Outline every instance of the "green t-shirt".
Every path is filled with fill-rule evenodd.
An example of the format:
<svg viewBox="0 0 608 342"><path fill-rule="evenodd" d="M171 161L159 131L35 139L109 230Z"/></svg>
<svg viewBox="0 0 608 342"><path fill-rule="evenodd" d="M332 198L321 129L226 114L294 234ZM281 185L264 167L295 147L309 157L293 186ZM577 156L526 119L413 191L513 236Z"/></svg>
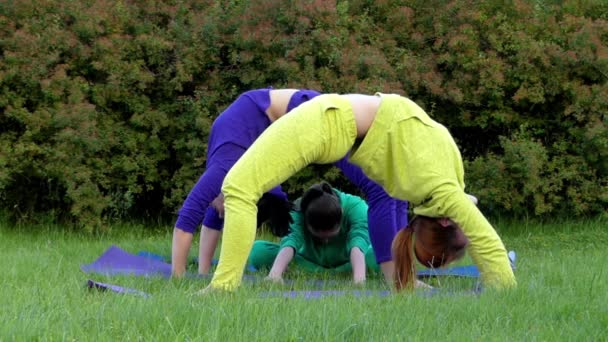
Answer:
<svg viewBox="0 0 608 342"><path fill-rule="evenodd" d="M364 254L370 246L370 241L368 229L367 213L368 207L367 203L360 197L344 193L334 189L338 195L342 209L342 215L340 231L338 235L330 239L327 244L323 244L316 242L314 238L305 226L303 212L297 211L292 211L292 215L293 221L290 234L283 238L281 242L281 249L287 247L291 247L300 255L306 259L323 267L332 268L342 265L350 261L350 252L352 248L358 247Z"/></svg>

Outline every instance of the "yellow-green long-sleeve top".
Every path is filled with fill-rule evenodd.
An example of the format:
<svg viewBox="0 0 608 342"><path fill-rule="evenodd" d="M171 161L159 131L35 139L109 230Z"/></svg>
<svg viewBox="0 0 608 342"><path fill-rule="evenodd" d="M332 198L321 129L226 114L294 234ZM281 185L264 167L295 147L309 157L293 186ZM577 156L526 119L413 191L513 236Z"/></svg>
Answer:
<svg viewBox="0 0 608 342"><path fill-rule="evenodd" d="M296 253L308 260L323 267L330 268L336 267L344 264L350 262L350 253L351 249L357 247L362 253L366 253L371 244L368 229L368 221L367 214L368 206L366 202L360 197L344 193L338 190L334 189L338 196L342 210L342 216L340 224L340 231L338 235L329 239L328 244L321 244L316 242L314 237L307 231L304 221L304 214L299 211L292 211L293 222L290 226L291 232L281 240L280 248L292 247Z"/></svg>
<svg viewBox="0 0 608 342"><path fill-rule="evenodd" d="M330 163L339 159L352 149L350 161L360 166L368 177L379 183L393 197L409 201L413 204L415 213L431 217L448 217L460 225L470 242L468 250L480 271L482 280L486 286L501 288L514 286L516 282L503 244L493 228L464 192L464 174L462 160L456 144L445 127L431 119L422 109L409 99L396 95L379 94L381 103L373 122L362 142L355 146L357 129L351 104L347 96L331 94L319 96L298 107L272 125L256 141L229 172L225 179L222 190L225 197L225 226L219 265L211 283L211 287L232 290L240 284L245 264L255 237L256 203L263 193L311 163Z"/></svg>

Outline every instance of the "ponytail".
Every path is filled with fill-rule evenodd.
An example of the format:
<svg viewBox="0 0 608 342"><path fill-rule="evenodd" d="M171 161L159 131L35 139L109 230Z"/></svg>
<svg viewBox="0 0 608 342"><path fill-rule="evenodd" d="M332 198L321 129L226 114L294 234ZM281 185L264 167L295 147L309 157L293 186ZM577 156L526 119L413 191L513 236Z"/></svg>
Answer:
<svg viewBox="0 0 608 342"><path fill-rule="evenodd" d="M339 204L339 200L338 196L329 183L324 181L317 184L312 185L303 195L300 203L301 211L306 211L309 205L315 200L321 197L328 196L335 199Z"/></svg>
<svg viewBox="0 0 608 342"><path fill-rule="evenodd" d="M300 210L305 213L311 203L318 198L322 196L324 192L321 187L320 185L316 184L312 186L303 194L303 195L300 202Z"/></svg>
<svg viewBox="0 0 608 342"><path fill-rule="evenodd" d="M320 183L321 189L323 192L331 195L335 196L335 193L332 188L330 184L324 181Z"/></svg>
<svg viewBox="0 0 608 342"><path fill-rule="evenodd" d="M320 231L332 229L341 223L342 215L342 210L340 200L338 195L328 182L321 182L310 187L303 195L300 204L300 209L303 213L305 223L308 228L314 231Z"/></svg>
<svg viewBox="0 0 608 342"><path fill-rule="evenodd" d="M409 227L400 230L395 237L392 244L392 253L395 266L394 279L394 285L396 290L399 291L406 289L410 290L414 289L415 271L414 254L412 240L413 229Z"/></svg>

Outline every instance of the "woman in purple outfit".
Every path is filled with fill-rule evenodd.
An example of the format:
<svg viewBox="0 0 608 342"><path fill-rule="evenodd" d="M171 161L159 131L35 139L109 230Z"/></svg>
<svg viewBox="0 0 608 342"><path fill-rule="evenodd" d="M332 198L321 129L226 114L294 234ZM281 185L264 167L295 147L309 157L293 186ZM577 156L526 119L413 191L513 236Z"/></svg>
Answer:
<svg viewBox="0 0 608 342"><path fill-rule="evenodd" d="M202 221L199 254L199 274L207 274L220 236L223 223L221 215L211 203L220 193L222 183L228 171L268 126L299 105L321 94L312 90L280 89L258 89L243 93L214 121L209 141L205 171L189 194L178 214L173 234L172 253L172 271L174 276L181 276L185 272L188 253L192 243L193 235ZM407 202L393 199L377 184L364 175L359 167L348 162L346 157L334 164L365 194L369 206L368 217L370 236L376 259L387 281L392 280L393 268L391 253L391 243L397 231L407 225ZM288 233L291 207L285 194L280 187L276 187L263 196L258 205L258 224L268 219L274 235L283 236Z"/></svg>

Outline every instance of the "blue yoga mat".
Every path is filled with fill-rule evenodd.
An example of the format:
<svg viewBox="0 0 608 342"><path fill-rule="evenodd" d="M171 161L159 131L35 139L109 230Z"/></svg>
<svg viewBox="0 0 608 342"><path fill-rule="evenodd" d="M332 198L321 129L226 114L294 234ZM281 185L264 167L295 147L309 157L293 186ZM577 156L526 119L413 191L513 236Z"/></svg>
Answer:
<svg viewBox="0 0 608 342"><path fill-rule="evenodd" d="M420 277L427 277L448 276L469 277L476 278L480 277L480 273L476 265L468 265L466 266L458 266L447 268L428 269L418 270L416 274ZM512 268L514 271L516 267L515 265L517 257L516 253L513 251L508 251L508 257Z"/></svg>
<svg viewBox="0 0 608 342"><path fill-rule="evenodd" d="M122 294L131 294L139 296L146 298L150 296L150 295L142 291L138 290L110 284L94 281L90 279L87 282L87 287L90 289L95 289L101 291L109 291Z"/></svg>
<svg viewBox="0 0 608 342"><path fill-rule="evenodd" d="M474 265L469 265L467 266L458 266L449 268L431 269L425 269L417 271L417 275L421 277L454 276L463 277L475 277L475 278L480 276L478 268ZM156 260L163 261L167 259L160 255L145 251L139 251L136 255L150 258ZM252 265L247 265L247 271L251 272L255 272L258 270ZM218 263L218 259L213 259L211 264L215 265Z"/></svg>
<svg viewBox="0 0 608 342"><path fill-rule="evenodd" d="M310 300L311 299L320 299L330 297L352 296L357 297L387 297L392 293L387 290L302 290L300 291L273 291L263 292L259 295L263 298L286 298L293 299L298 298ZM95 289L101 291L108 291L121 294L129 294L139 296L146 298L150 297L150 294L137 290L116 285L98 282L89 279L87 283L88 289ZM435 288L415 292L416 295L427 297L439 295L474 295L478 294L482 291L478 289L455 292L457 291L448 291Z"/></svg>
<svg viewBox="0 0 608 342"><path fill-rule="evenodd" d="M167 263L150 258L141 256L133 255L113 245L107 250L96 260L89 264L82 265L81 270L86 273L97 273L107 275L125 274L139 276L152 276L156 275L166 277L171 277L171 265Z"/></svg>
<svg viewBox="0 0 608 342"><path fill-rule="evenodd" d="M167 258L161 255L153 253L146 251L139 251L136 256L140 256L145 257L164 262L170 262L170 258ZM252 265L247 265L246 271L250 272L257 272L257 269ZM211 265L217 265L219 261L217 260L219 259L212 259L211 263L213 264ZM192 258L192 262L196 264L198 264L198 258Z"/></svg>
<svg viewBox="0 0 608 342"><path fill-rule="evenodd" d="M138 255L133 255L114 245L107 249L96 261L81 266L81 270L87 273L97 273L107 275L113 275L122 274L140 276L157 276L171 277L171 264L164 262L165 258L156 254L148 252L139 252ZM390 291L370 290L307 290L303 291L276 291L262 292L261 297L273 297L315 299L329 297L345 296L350 295L358 297L364 297L377 296L382 297L390 295ZM479 277L479 272L476 266L458 266L453 268L419 270L417 274L422 277L451 276L468 277ZM148 298L150 295L141 291L116 285L98 282L88 279L87 284L88 288L123 294L130 294ZM449 292L434 288L434 289L415 292L419 295L432 296L439 294L455 295L460 294L479 294L480 288L462 292ZM310 280L305 283L314 287L322 287L332 283L332 280ZM515 270L516 254L511 250L509 257L512 266ZM243 280L252 283L261 279L246 275ZM207 278L211 276L203 276L189 275L194 277Z"/></svg>
<svg viewBox="0 0 608 342"><path fill-rule="evenodd" d="M153 253L141 251L137 255L133 255L113 245L101 255L98 259L91 263L81 266L82 271L89 273L93 272L107 275L126 274L141 276L159 275L165 277L171 277L171 265L165 262L163 257ZM471 277L476 278L480 275L477 267L473 265L467 266L458 266L449 268L429 269L418 270L417 275L421 277L456 276L461 277ZM515 270L516 254L511 250L509 257L512 266ZM256 271L252 266L247 270Z"/></svg>
<svg viewBox="0 0 608 342"><path fill-rule="evenodd" d="M144 251L140 251L135 255L147 258L152 259L163 262L169 262L170 260L161 255L156 254L151 252Z"/></svg>
<svg viewBox="0 0 608 342"><path fill-rule="evenodd" d="M306 290L307 291L276 291L264 292L260 295L265 298L270 297L297 298L310 299L315 299L327 297L333 297L351 295L357 297L369 297L373 296L384 297L390 295L390 291L386 290L314 290L310 291Z"/></svg>
<svg viewBox="0 0 608 342"><path fill-rule="evenodd" d="M312 291L307 290L303 291L274 291L264 292L260 295L265 298L281 298L291 298L314 299L319 299L329 297L351 296L358 297L385 297L391 295L391 291L385 290L314 290ZM416 291L415 294L420 296L427 297L442 295L446 295L450 296L455 295L477 295L482 292L481 288L476 288L471 290L453 291L435 288Z"/></svg>
<svg viewBox="0 0 608 342"><path fill-rule="evenodd" d="M419 277L428 277L447 276L470 277L476 278L480 276L479 271L477 267L473 265L467 266L459 266L448 268L426 269L416 271Z"/></svg>
<svg viewBox="0 0 608 342"><path fill-rule="evenodd" d="M136 255L131 254L112 244L98 259L89 264L81 265L81 270L86 273L96 273L104 275L123 275L146 276L154 276L171 277L171 264L164 261L164 257L148 252L140 252ZM205 279L210 278L210 275L198 275L189 273L185 276ZM246 281L255 281L255 277L246 275L242 278Z"/></svg>

